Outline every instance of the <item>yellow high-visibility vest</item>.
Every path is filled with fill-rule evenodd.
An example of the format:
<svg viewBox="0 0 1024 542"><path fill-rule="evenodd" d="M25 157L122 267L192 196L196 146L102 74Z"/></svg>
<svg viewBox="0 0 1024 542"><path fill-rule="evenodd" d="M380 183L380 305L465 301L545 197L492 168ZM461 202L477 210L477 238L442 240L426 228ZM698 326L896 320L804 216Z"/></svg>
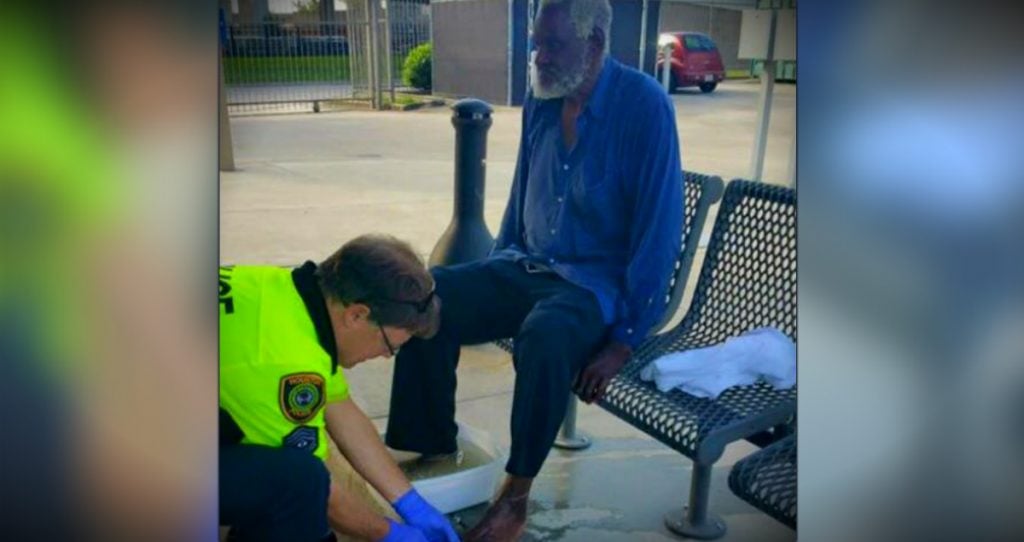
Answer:
<svg viewBox="0 0 1024 542"><path fill-rule="evenodd" d="M309 450L322 459L326 458L328 449L324 415L325 404L348 399L348 385L334 358L322 342L325 322L320 322L320 336L308 303L324 303L318 289L309 289L304 300L290 269L266 266L221 267L219 284L220 314L220 406L229 413L244 434L242 444L257 444L278 447L286 446ZM312 262L294 272L307 271L307 280L312 280ZM318 316L322 321L327 313L322 310Z"/></svg>

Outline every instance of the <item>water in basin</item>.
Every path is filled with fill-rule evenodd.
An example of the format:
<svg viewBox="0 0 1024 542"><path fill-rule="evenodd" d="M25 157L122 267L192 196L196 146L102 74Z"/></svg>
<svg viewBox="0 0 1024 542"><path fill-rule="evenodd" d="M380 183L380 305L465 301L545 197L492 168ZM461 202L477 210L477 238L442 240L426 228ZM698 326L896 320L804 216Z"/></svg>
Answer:
<svg viewBox="0 0 1024 542"><path fill-rule="evenodd" d="M494 457L486 452L483 448L461 437L457 439L457 444L462 453L461 462L457 462L455 454L427 461L416 458L404 460L397 464L411 482L444 476L478 467L494 461Z"/></svg>

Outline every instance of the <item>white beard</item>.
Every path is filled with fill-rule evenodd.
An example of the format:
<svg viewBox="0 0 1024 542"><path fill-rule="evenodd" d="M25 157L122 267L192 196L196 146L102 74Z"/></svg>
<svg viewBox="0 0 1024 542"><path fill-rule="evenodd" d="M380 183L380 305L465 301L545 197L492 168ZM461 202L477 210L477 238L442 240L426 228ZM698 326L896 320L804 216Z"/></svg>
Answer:
<svg viewBox="0 0 1024 542"><path fill-rule="evenodd" d="M534 98L539 99L551 99L564 97L573 93L585 82L587 69L592 58L588 50L573 69L567 73L555 75L555 80L546 86L541 83L539 71L535 63L536 52L531 54L529 71L530 75L530 84Z"/></svg>

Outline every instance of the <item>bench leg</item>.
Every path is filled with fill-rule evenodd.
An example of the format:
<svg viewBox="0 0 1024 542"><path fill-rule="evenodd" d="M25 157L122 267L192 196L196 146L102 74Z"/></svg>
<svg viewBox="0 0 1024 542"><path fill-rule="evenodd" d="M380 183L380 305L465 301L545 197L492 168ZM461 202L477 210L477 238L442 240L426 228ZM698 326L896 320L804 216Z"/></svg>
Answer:
<svg viewBox="0 0 1024 542"><path fill-rule="evenodd" d="M685 537L698 539L709 540L720 538L726 533L725 523L718 516L708 514L709 495L712 469L710 465L694 464L690 492L689 504L681 510L675 510L665 515L665 523L668 529L674 533Z"/></svg>
<svg viewBox="0 0 1024 542"><path fill-rule="evenodd" d="M591 445L591 439L583 433L577 432L576 428L577 406L577 397L570 391L568 399L568 404L561 430L554 443L554 447L567 450L579 450L587 448Z"/></svg>

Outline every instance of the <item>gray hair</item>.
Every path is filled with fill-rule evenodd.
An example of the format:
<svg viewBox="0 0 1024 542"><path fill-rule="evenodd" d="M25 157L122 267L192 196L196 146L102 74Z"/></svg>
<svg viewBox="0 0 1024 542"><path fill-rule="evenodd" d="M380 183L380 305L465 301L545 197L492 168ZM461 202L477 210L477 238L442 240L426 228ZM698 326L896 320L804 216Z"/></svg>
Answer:
<svg viewBox="0 0 1024 542"><path fill-rule="evenodd" d="M588 38L595 28L601 29L604 36L604 52L608 53L610 41L610 29L612 18L612 10L609 0L540 0L538 13L546 7L560 4L567 5L571 22L576 31L578 37L584 40Z"/></svg>

